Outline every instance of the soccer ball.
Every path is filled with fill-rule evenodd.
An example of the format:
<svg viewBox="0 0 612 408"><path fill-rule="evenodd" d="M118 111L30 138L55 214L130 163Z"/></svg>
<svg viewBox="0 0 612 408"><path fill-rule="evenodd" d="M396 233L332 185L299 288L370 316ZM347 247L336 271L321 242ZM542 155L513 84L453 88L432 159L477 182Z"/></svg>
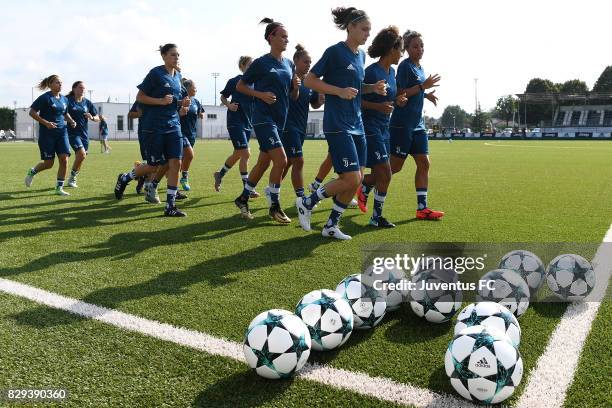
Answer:
<svg viewBox="0 0 612 408"><path fill-rule="evenodd" d="M364 283L374 287L380 292L387 305L387 312L398 310L403 302L408 298L409 290L405 272L401 269L396 268L388 269L387 268L381 273L375 273L371 265L362 276Z"/></svg>
<svg viewBox="0 0 612 408"><path fill-rule="evenodd" d="M546 278L548 286L555 295L560 298L567 301L581 300L590 294L595 285L596 279L594 270L590 263L584 258L578 255L572 254L557 255L548 265Z"/></svg>
<svg viewBox="0 0 612 408"><path fill-rule="evenodd" d="M351 307L348 302L337 293L328 289L322 289L313 291L305 295L298 303L296 307L296 315L301 318L308 328L312 339L312 349L320 351L335 349L346 342L352 333L354 321L353 313Z"/></svg>
<svg viewBox="0 0 612 408"><path fill-rule="evenodd" d="M530 293L528 285L522 277L513 270L503 269L495 269L485 274L480 280L477 302L484 301L490 301L498 303L507 308L518 317L525 313L529 305L529 297ZM487 286L492 280L492 290Z"/></svg>
<svg viewBox="0 0 612 408"><path fill-rule="evenodd" d="M432 287L436 285L448 284L455 285L458 283L457 273L453 269L444 268L434 263L434 266L429 268L418 271L412 278L413 288L410 292L410 305L414 313L420 317L424 317L427 321L435 323L441 323L449 321L459 309L462 303L462 292L456 288Z"/></svg>
<svg viewBox="0 0 612 408"><path fill-rule="evenodd" d="M464 328L481 325L491 330L498 330L507 336L515 347L519 347L521 332L520 326L516 318L506 307L494 302L481 302L475 304L473 303L465 307L457 316L457 321L454 328L454 335L458 335Z"/></svg>
<svg viewBox="0 0 612 408"><path fill-rule="evenodd" d="M347 277L338 284L335 291L339 294L348 302L352 309L354 320L354 328L359 329L369 329L375 327L384 317L386 310L386 302L381 296L378 290L362 282L362 275L358 274L354 274Z"/></svg>
<svg viewBox="0 0 612 408"><path fill-rule="evenodd" d="M500 269L509 269L518 272L523 278L529 286L531 299L535 298L537 292L543 283L545 278L545 267L540 258L531 252L523 250L515 250L504 255L501 260L498 267Z"/></svg>
<svg viewBox="0 0 612 408"><path fill-rule="evenodd" d="M522 379L523 369L523 363L518 349L510 343L507 337L497 330L492 330L483 326L472 326L463 330L450 342L445 355L445 370L454 389L463 397L471 401L488 404L497 404L509 398Z"/></svg>
<svg viewBox="0 0 612 408"><path fill-rule="evenodd" d="M298 316L288 311L279 309L272 309L258 315L252 320L246 332L243 349L247 363L258 375L270 379L289 378L302 368L310 355L311 345L311 337L307 327Z"/></svg>

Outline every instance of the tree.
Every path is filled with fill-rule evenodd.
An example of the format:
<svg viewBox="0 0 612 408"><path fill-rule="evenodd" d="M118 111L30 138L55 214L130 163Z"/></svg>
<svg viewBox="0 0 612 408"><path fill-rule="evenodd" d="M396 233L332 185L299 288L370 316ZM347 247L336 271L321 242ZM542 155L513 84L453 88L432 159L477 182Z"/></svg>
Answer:
<svg viewBox="0 0 612 408"><path fill-rule="evenodd" d="M589 92L588 86L585 82L578 79L572 79L574 80L569 80L559 85L559 89L560 93L567 94L585 94Z"/></svg>
<svg viewBox="0 0 612 408"><path fill-rule="evenodd" d="M547 120L551 120L552 114L552 103L537 104L527 102L526 107L527 116L525 119L528 125L540 125L541 122ZM539 93L543 94L550 93L559 93L559 85L554 83L550 80L538 78L534 78L529 81L526 87L525 93ZM525 111L525 107L523 105L523 112Z"/></svg>
<svg viewBox="0 0 612 408"><path fill-rule="evenodd" d="M506 95L508 96L500 97L497 101L496 106L494 110L495 116L493 117L506 121L506 127L510 126L508 121L513 120L515 113L517 110L517 99L511 95Z"/></svg>
<svg viewBox="0 0 612 408"><path fill-rule="evenodd" d="M532 78L529 82L526 88L525 93L546 93L557 92L559 91L558 86L551 81L546 79L536 78Z"/></svg>
<svg viewBox="0 0 612 408"><path fill-rule="evenodd" d="M486 129L488 123L490 119L490 117L488 113L481 110L480 104L479 103L474 115L473 115L471 119L471 125L472 131L477 132L481 132Z"/></svg>
<svg viewBox="0 0 612 408"><path fill-rule="evenodd" d="M594 86L592 91L599 93L612 92L612 66L607 66L602 73L596 82Z"/></svg>
<svg viewBox="0 0 612 408"><path fill-rule="evenodd" d="M444 110L440 120L442 127L450 128L455 127L460 128L465 127L466 123L468 123L468 116L467 112L457 105L448 105Z"/></svg>
<svg viewBox="0 0 612 408"><path fill-rule="evenodd" d="M5 130L10 129L14 129L15 112L13 109L6 107L0 107L0 129Z"/></svg>

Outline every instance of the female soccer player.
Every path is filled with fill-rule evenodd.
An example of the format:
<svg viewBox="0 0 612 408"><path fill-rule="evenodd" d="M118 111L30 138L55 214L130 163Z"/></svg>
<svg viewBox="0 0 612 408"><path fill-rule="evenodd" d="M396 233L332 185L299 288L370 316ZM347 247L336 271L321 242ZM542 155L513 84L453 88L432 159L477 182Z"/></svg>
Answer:
<svg viewBox="0 0 612 408"><path fill-rule="evenodd" d="M239 209L243 218L249 219L253 218L248 206L248 198L272 161L272 167L269 178L269 187L271 202L269 216L282 225L292 222L281 208L279 200L281 179L283 171L287 163L287 158L281 142L280 135L284 129L289 105L289 98L296 100L299 95L300 80L295 74L295 65L281 54L287 49L288 33L283 25L265 17L261 22L267 24L265 30L264 37L270 45L270 53L258 58L252 63L236 86L237 91L256 98L253 116L253 125L260 147L260 152L257 163L250 172L242 194L235 199L235 204ZM254 84L254 88L249 87L248 84Z"/></svg>
<svg viewBox="0 0 612 408"><path fill-rule="evenodd" d="M101 146L101 153L109 154L112 149L108 143L108 139L109 133L108 125L106 119L103 115L99 115L100 120L99 125L99 138Z"/></svg>
<svg viewBox="0 0 612 408"><path fill-rule="evenodd" d="M364 73L365 53L358 48L367 41L372 26L366 13L353 7L347 8L340 7L331 11L337 28L347 31L347 39L328 48L306 77L304 85L327 96L324 111L323 127L335 171L340 177L317 189L315 193L306 198L297 198L296 203L300 224L304 230L311 231L310 218L312 208L321 200L328 197L333 197L334 203L330 216L322 232L323 236L345 240L352 239L349 235L343 233L338 226L339 219L354 195L361 179L366 156L366 145L361 113L361 94L376 92L382 95L386 94L385 82L382 80L374 84L364 84Z"/></svg>
<svg viewBox="0 0 612 408"><path fill-rule="evenodd" d="M84 97L85 87L82 81L77 81L73 83L71 91L67 96L68 102L68 112L76 123L76 127L68 129L69 142L75 153L75 160L73 164L67 186L77 188L77 177L80 171L82 164L86 157L89 145L88 130L88 120L98 122L99 118L95 106L89 100Z"/></svg>
<svg viewBox="0 0 612 408"><path fill-rule="evenodd" d="M369 222L373 226L384 228L391 228L396 226L384 218L382 214L387 191L391 178L391 170L389 162L389 120L394 104L397 93L394 65L398 64L403 51L403 41L398 28L393 25L382 30L377 34L368 50L370 58L379 58L378 61L368 66L365 71L365 83L374 83L383 79L387 85L387 95L383 96L375 94L364 95L361 102L363 121L366 135L367 147L367 166L372 170L371 174L365 176L362 184L362 188L358 190L359 204L362 211L366 211L367 194L375 184L376 188L373 214ZM401 96L400 104L405 102L405 97Z"/></svg>
<svg viewBox="0 0 612 408"><path fill-rule="evenodd" d="M304 197L303 164L304 164L302 148L305 140L309 105L314 109L317 109L324 104L324 95L318 93L304 86L302 83L299 88L299 96L297 100L290 100L289 109L286 124L281 137L282 144L288 159L288 163L283 172L283 178L288 174L290 167L292 183L297 197ZM309 54L302 45L298 44L293 59L296 69L296 74L302 81L310 69L312 60Z"/></svg>
<svg viewBox="0 0 612 408"><path fill-rule="evenodd" d="M26 187L30 187L36 174L42 171L53 167L55 155L57 155L59 163L55 195L66 196L71 195L63 190L64 182L67 171L68 158L70 154L70 150L66 122L74 129L77 125L68 112L68 99L60 94L62 83L58 75L51 75L41 81L38 87L41 91L50 90L39 96L33 103L28 114L39 123L39 134L38 143L42 161L28 171L25 181Z"/></svg>
<svg viewBox="0 0 612 408"><path fill-rule="evenodd" d="M195 145L196 140L197 120L204 118L204 110L202 105L195 97L197 90L195 83L191 80L183 79L183 86L191 102L188 107L182 107L179 114L181 126L181 132L183 136L183 158L181 166L181 177L180 181L182 188L188 192L191 188L189 184L189 168L194 156L193 146Z"/></svg>
<svg viewBox="0 0 612 408"><path fill-rule="evenodd" d="M416 218L424 220L438 220L444 216L444 212L430 209L427 202L428 182L428 175L430 164L428 153L428 139L423 119L423 110L424 98L436 105L438 99L435 94L435 90L428 93L424 91L437 86L440 79L439 74L427 77L420 63L424 52L424 45L421 35L417 32L408 30L403 35L404 45L409 57L401 62L398 67L397 78L398 93L405 94L408 100L405 106L398 106L391 115L390 125L391 169L394 174L401 170L408 155L412 156L416 164L415 184L417 199Z"/></svg>
<svg viewBox="0 0 612 408"><path fill-rule="evenodd" d="M214 173L214 184L216 192L220 191L222 180L225 175L238 160L239 162L239 169L242 181L244 186L248 177L248 163L250 155L250 151L248 143L252 132L252 119L254 100L252 96L246 95L236 90L237 83L241 80L243 75L252 63L252 58L249 56L240 56L238 64L239 68L242 74L230 79L221 93L220 99L223 105L227 107L227 127L234 150L232 154L227 158L220 170ZM256 198L260 196L254 189L249 198Z"/></svg>
<svg viewBox="0 0 612 408"><path fill-rule="evenodd" d="M167 200L164 215L171 217L184 217L186 214L178 209L175 204L183 147L178 108L188 107L191 102L188 96L182 98L181 74L178 70L179 52L176 44L166 44L159 49L164 65L153 68L138 87L137 101L145 106L141 120L142 132L147 144L147 164L139 166L128 173L123 173L118 176L115 188L115 195L117 199L121 199L128 183L132 180L152 172L150 168L168 164L167 181Z"/></svg>

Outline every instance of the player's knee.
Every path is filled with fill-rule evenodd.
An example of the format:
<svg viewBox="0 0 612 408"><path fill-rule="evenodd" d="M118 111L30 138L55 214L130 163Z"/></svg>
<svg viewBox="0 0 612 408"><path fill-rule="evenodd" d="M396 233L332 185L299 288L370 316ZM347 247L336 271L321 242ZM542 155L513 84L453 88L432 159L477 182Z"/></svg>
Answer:
<svg viewBox="0 0 612 408"><path fill-rule="evenodd" d="M54 163L54 159L50 159L52 160L44 160L43 163L43 169L49 169L53 167Z"/></svg>
<svg viewBox="0 0 612 408"><path fill-rule="evenodd" d="M430 161L428 157L429 156L424 156L417 159L416 162L417 169L420 171L429 171L430 165Z"/></svg>

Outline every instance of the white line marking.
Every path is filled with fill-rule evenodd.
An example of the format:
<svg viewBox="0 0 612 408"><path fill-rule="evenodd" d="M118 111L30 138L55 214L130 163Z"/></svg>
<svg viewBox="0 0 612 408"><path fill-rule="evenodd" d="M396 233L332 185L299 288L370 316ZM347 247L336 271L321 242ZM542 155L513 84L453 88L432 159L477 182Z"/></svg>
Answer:
<svg viewBox="0 0 612 408"><path fill-rule="evenodd" d="M241 362L245 362L241 344L236 342L214 337L208 334L166 324L88 303L53 293L18 282L0 278L0 291L28 299L37 303L103 322L113 326L192 348L211 354L230 358ZM450 408L455 407L475 407L469 402L450 395L439 394L432 391L401 383L382 377L372 377L364 373L348 371L317 364L307 364L299 374L298 377L330 386L336 388L349 390L362 395L396 403L424 407Z"/></svg>
<svg viewBox="0 0 612 408"><path fill-rule="evenodd" d="M519 144L513 145L515 144L510 144L494 143L486 142L483 144L487 146L499 147L503 147L526 148L546 148L551 149L549 148L564 149L595 149L590 146L561 146L544 144L542 145ZM550 143L549 141L544 143Z"/></svg>
<svg viewBox="0 0 612 408"><path fill-rule="evenodd" d="M558 325L551 336L545 351L540 357L530 375L529 380L517 404L517 408L534 408L557 407L563 406L567 391L572 383L583 347L601 303L606 293L610 276L612 272L612 225L606 235L593 260L593 264L596 274L596 286L593 292L588 298L588 302L573 303L567 309Z"/></svg>

